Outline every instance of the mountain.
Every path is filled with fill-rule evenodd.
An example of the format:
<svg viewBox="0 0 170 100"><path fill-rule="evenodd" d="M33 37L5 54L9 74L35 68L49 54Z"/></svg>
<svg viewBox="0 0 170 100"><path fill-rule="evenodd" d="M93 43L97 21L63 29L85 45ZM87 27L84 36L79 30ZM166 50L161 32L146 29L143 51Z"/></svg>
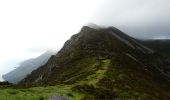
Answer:
<svg viewBox="0 0 170 100"><path fill-rule="evenodd" d="M170 39L162 39L158 40L152 40L142 41L142 43L149 47L153 49L157 52L160 53L158 54L164 58L164 61L162 63L164 67L163 69L165 73L167 73L168 76L170 76L170 51L169 53L170 49Z"/></svg>
<svg viewBox="0 0 170 100"><path fill-rule="evenodd" d="M167 59L170 55L170 51L169 53L170 49L170 39L160 39L156 40L154 39L152 40L147 40L143 41L145 40L141 41L141 42L147 46L155 50L161 54L165 56L167 56Z"/></svg>
<svg viewBox="0 0 170 100"><path fill-rule="evenodd" d="M20 63L19 67L18 67L10 72L2 76L4 80L8 81L8 82L16 84L17 83L23 79L34 70L35 70L46 63L50 57L56 53L57 52L55 52L51 50L52 51L48 51L39 56L39 57L27 60Z"/></svg>
<svg viewBox="0 0 170 100"><path fill-rule="evenodd" d="M97 28L97 29L86 26L84 26L79 33L74 35L66 42L61 50L57 54L52 56L45 65L42 66L35 70L18 84L23 85L25 84L30 85L54 85L59 84L66 85L71 85L73 90L84 94L84 100L147 100L170 100L170 77L168 73L164 69L168 67L168 63L165 67L165 57L157 52L154 48L150 48L141 41L131 37L119 30L114 27L104 28Z"/></svg>

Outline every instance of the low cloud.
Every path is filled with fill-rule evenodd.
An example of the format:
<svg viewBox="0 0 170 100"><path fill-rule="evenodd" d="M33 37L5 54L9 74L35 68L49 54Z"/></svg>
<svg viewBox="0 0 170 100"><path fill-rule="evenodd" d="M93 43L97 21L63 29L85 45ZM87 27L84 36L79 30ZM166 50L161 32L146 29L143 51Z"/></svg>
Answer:
<svg viewBox="0 0 170 100"><path fill-rule="evenodd" d="M42 52L47 51L52 48L45 46L36 46L38 47L33 47L27 50L30 52Z"/></svg>
<svg viewBox="0 0 170 100"><path fill-rule="evenodd" d="M91 20L93 22L99 25L110 26L114 26L122 30L132 36L139 38L160 38L158 37L170 38L170 9L170 1L168 0L106 0L105 1L101 7L94 15Z"/></svg>

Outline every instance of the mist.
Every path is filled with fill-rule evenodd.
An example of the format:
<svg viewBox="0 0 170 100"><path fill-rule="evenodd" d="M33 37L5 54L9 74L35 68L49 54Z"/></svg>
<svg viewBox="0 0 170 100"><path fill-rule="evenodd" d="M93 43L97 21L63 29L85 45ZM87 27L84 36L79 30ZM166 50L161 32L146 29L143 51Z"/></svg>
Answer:
<svg viewBox="0 0 170 100"><path fill-rule="evenodd" d="M107 2L106 0L97 12L96 12L91 20L92 21L97 24L102 26L114 26L120 29L126 33L132 36L137 38L148 39L159 39L170 38L170 27L169 29L170 23L170 19L169 21L170 15L170 1L168 0L107 0Z"/></svg>
<svg viewBox="0 0 170 100"><path fill-rule="evenodd" d="M30 58L34 58L40 55L46 51L52 49L59 50L63 45L66 40L70 38L71 35L78 33L82 26L91 23L106 27L109 26L113 26L118 28L129 35L137 38L146 39L165 39L170 38L170 19L170 1L168 0L69 0L49 0L51 1L43 0L31 0L27 1L19 0L2 0L0 3L0 76L14 69L20 62ZM2 80L1 76L0 80Z"/></svg>
<svg viewBox="0 0 170 100"><path fill-rule="evenodd" d="M59 50L63 45L66 40L70 38L71 35L78 33L78 32L84 24L88 23L88 21L99 6L102 0L92 0L94 1L88 0L31 0L27 1L23 0L1 0L0 3L0 76L12 70L19 65L18 63L28 59L37 57L46 51L52 49Z"/></svg>

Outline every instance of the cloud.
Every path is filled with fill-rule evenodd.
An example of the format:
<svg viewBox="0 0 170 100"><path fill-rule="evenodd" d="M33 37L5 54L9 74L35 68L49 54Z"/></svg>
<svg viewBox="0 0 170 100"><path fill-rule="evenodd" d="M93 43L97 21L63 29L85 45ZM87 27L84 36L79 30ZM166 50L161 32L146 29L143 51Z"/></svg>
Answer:
<svg viewBox="0 0 170 100"><path fill-rule="evenodd" d="M38 46L36 47L32 47L29 49L27 50L30 52L42 52L47 51L52 48L45 46Z"/></svg>
<svg viewBox="0 0 170 100"><path fill-rule="evenodd" d="M19 59L20 61L38 56L43 52L40 51L45 51L49 48L53 48L60 49L63 45L66 40L69 39L72 34L76 34L84 24L88 23L89 19L96 10L101 3L102 0L0 0L0 51L1 49L0 56L0 73L4 72L4 73L12 69L8 66L2 66L9 63L8 61ZM0 76L0 81L1 79L1 74Z"/></svg>
<svg viewBox="0 0 170 100"><path fill-rule="evenodd" d="M110 26L114 26L135 37L140 38L148 38L163 37L170 38L170 27L169 29L170 23L170 19L169 21L170 15L170 1L168 0L106 0L105 1L101 7L94 15L91 20L93 22L99 25Z"/></svg>

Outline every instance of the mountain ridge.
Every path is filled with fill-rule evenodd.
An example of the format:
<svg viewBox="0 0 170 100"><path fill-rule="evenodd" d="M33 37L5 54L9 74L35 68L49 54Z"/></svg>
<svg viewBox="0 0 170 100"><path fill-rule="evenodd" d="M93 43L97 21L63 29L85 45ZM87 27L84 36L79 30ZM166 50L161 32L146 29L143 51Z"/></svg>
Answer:
<svg viewBox="0 0 170 100"><path fill-rule="evenodd" d="M16 84L23 79L34 70L35 70L41 66L45 64L52 55L56 54L56 52L51 50L47 51L36 58L29 59L24 61L19 64L19 67L18 67L10 72L2 76L4 79L4 80L9 82L12 83Z"/></svg>
<svg viewBox="0 0 170 100"><path fill-rule="evenodd" d="M165 59L159 56L159 55L156 51L151 49L143 44L139 41L125 34L119 30L115 28L97 29L91 28L87 26L84 26L79 33L74 35L65 43L63 47L56 55L52 56L46 64L35 70L23 80L18 84L27 84L46 85L65 84L74 85L73 89L77 89L75 90L86 94L85 99L93 97L98 100L112 100L114 95L114 98L125 99L137 99L146 98L144 100L152 100L148 98L151 98L155 100L159 100L159 98L165 98L169 97L169 78L168 74L164 72L164 64L162 64ZM98 91L103 91L103 95ZM98 99L102 97L106 99ZM156 91L160 94L154 92Z"/></svg>

